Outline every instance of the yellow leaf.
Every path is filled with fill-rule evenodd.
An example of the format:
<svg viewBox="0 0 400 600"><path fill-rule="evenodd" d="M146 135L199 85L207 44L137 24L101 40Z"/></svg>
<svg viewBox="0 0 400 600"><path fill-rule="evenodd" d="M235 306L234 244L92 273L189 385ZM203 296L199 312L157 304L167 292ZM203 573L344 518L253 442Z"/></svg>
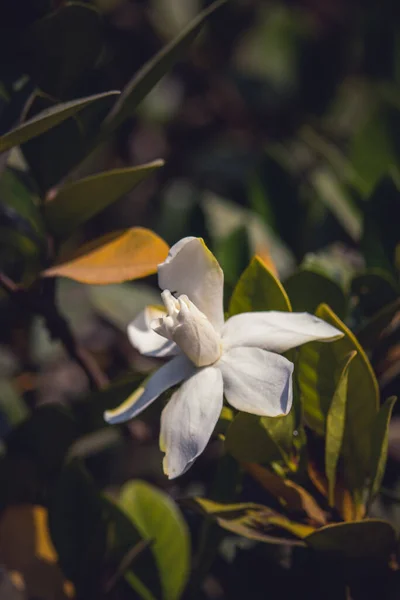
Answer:
<svg viewBox="0 0 400 600"><path fill-rule="evenodd" d="M158 236L148 229L138 227L111 233L83 245L68 258L61 259L59 263L43 272L42 276L49 277L60 276L65 277L88 284L103 284L118 283L143 277L156 272L158 264L166 259L168 252L168 245Z"/></svg>

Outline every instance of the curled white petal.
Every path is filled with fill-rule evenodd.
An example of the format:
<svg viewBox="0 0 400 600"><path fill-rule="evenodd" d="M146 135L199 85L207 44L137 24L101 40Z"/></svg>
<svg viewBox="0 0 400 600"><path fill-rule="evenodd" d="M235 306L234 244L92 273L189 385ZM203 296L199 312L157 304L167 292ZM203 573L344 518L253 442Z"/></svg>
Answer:
<svg viewBox="0 0 400 600"><path fill-rule="evenodd" d="M162 336L175 342L186 355L196 366L201 367L210 365L220 358L221 350L221 340L220 336L207 318L189 299L186 295L181 295L178 299L174 298L167 289L161 294L167 310L167 315L159 319L157 323L153 325L155 331Z"/></svg>
<svg viewBox="0 0 400 600"><path fill-rule="evenodd" d="M193 463L196 458L203 452L211 436L222 409L223 401L223 385L221 372L215 367L208 367L198 371L184 383L173 395L162 413L161 420L160 445L162 451L166 452L163 464L165 473L171 479L183 474Z"/></svg>
<svg viewBox="0 0 400 600"><path fill-rule="evenodd" d="M179 349L174 342L168 340L156 333L150 325L153 320L162 317L166 314L164 307L154 306L150 305L140 312L132 322L128 326L127 330L129 339L133 347L137 349L142 354L146 356L157 357L167 357L175 355L179 353Z"/></svg>
<svg viewBox="0 0 400 600"><path fill-rule="evenodd" d="M225 324L222 332L223 346L226 350L236 347L257 347L274 352L281 353L305 343L318 340L324 342L333 341L342 337L343 333L331 325L319 318L308 313L297 313L273 311L265 312L244 313L233 316Z"/></svg>
<svg viewBox="0 0 400 600"><path fill-rule="evenodd" d="M187 295L196 306L209 320L219 333L224 323L223 304L223 272L218 262L201 238L188 237L181 240L170 249L167 259L158 266L158 277L159 285L162 290L171 290L176 296Z"/></svg>
<svg viewBox="0 0 400 600"><path fill-rule="evenodd" d="M124 422L138 415L144 410L165 391L171 387L179 383L194 373L194 367L190 361L183 355L178 355L160 368L141 387L116 409L104 412L104 418L108 423L113 424Z"/></svg>
<svg viewBox="0 0 400 600"><path fill-rule="evenodd" d="M292 403L292 380L293 364L285 358L277 354L256 348L241 348L234 348L225 353L217 364L222 373L224 385L224 393L227 400L233 407L241 411L257 415L275 417L289 413Z"/></svg>

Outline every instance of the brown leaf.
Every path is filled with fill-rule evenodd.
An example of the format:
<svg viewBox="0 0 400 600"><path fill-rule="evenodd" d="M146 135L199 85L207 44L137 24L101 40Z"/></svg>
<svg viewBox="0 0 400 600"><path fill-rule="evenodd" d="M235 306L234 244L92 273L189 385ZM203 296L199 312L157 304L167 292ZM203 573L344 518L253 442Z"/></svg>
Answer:
<svg viewBox="0 0 400 600"><path fill-rule="evenodd" d="M271 471L255 463L245 463L244 466L246 470L261 486L278 499L285 508L289 511L297 511L306 513L310 523L315 526L324 526L327 522L326 515L311 495L301 486L287 479L283 479Z"/></svg>
<svg viewBox="0 0 400 600"><path fill-rule="evenodd" d="M150 230L139 227L110 233L85 244L67 258L61 259L59 263L43 272L42 276L46 277L63 276L81 282L91 284L103 284L118 283L143 277L156 272L158 264L165 260L168 253L168 245L158 236Z"/></svg>

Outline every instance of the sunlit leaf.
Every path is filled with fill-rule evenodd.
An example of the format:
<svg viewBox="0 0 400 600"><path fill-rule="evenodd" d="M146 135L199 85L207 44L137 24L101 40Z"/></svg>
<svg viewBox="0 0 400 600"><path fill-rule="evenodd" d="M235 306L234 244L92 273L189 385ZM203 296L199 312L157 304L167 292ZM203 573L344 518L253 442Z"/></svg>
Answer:
<svg viewBox="0 0 400 600"><path fill-rule="evenodd" d="M290 300L293 311L314 313L320 303L324 303L330 306L339 317L343 318L345 315L347 302L343 291L339 285L330 278L314 270L308 269L300 269L292 275L283 283Z"/></svg>
<svg viewBox="0 0 400 600"><path fill-rule="evenodd" d="M375 421L372 436L371 465L370 478L371 476L370 493L370 501L374 498L379 491L384 474L387 459L388 447L389 425L394 405L397 399L395 396L387 399L380 409Z"/></svg>
<svg viewBox="0 0 400 600"><path fill-rule="evenodd" d="M334 505L339 514L344 521L353 521L363 518L365 514L365 505L355 505L350 491L343 486L343 482L337 478L334 491ZM319 492L323 496L328 500L329 488L329 484L325 474L317 470L313 462L309 460L307 466L307 472L310 479L315 487Z"/></svg>
<svg viewBox="0 0 400 600"><path fill-rule="evenodd" d="M35 137L40 135L59 124L80 111L87 106L98 101L110 96L120 94L116 91L111 91L60 104L39 113L29 120L24 122L0 137L0 152L3 152L14 146L20 145Z"/></svg>
<svg viewBox="0 0 400 600"><path fill-rule="evenodd" d="M315 500L307 490L289 479L285 479L269 470L257 464L245 463L244 466L246 470L262 487L279 500L284 508L290 512L297 513L305 513L311 523L316 526L325 525L327 521L324 511L320 508Z"/></svg>
<svg viewBox="0 0 400 600"><path fill-rule="evenodd" d="M348 377L348 393L343 450L345 458L345 473L347 485L354 491L363 488L369 469L369 459L371 448L371 431L378 410L379 394L377 381L367 356L354 336L327 305L319 305L316 315L336 327L344 333L344 337L334 342L329 343L313 342L300 347L297 374L307 422L317 433L324 435L326 428L326 419L333 395L336 389L341 368L350 353L356 351Z"/></svg>
<svg viewBox="0 0 400 600"><path fill-rule="evenodd" d="M152 549L159 569L163 592L163 599L172 600L180 598L189 573L190 549L190 542L188 528L179 510L170 497L143 481L126 482L121 491L119 504L132 521L144 539L153 540Z"/></svg>
<svg viewBox="0 0 400 600"><path fill-rule="evenodd" d="M165 260L168 253L168 246L161 238L149 230L138 227L130 229L111 233L83 245L72 255L44 272L42 276L49 277L60 276L70 278L84 283L95 284L103 284L118 283L146 276L155 272L158 264Z"/></svg>
<svg viewBox="0 0 400 600"><path fill-rule="evenodd" d="M214 11L224 4L226 0L218 0L197 16L178 36L170 42L157 54L148 62L144 65L124 89L120 97L110 112L105 122L105 131L112 130L119 126L125 119L133 114L137 106L156 84L173 66L185 53L200 31L204 23Z"/></svg>
<svg viewBox="0 0 400 600"><path fill-rule="evenodd" d="M71 234L75 229L127 193L153 172L164 164L160 159L144 165L108 171L85 178L63 186L52 200L46 203L44 209L44 217L49 231L58 236L65 237Z"/></svg>
<svg viewBox="0 0 400 600"><path fill-rule="evenodd" d="M190 506L215 519L220 526L229 531L247 538L270 543L288 543L294 545L304 545L298 542L312 533L316 529L313 527L294 522L265 506L252 503L226 504L219 503L203 498L197 497L190 500ZM298 540L289 537L282 537L282 529L293 536Z"/></svg>
<svg viewBox="0 0 400 600"><path fill-rule="evenodd" d="M233 292L229 306L229 315L231 316L244 312L273 310L290 311L291 307L289 299L282 285L276 277L266 266L259 257L255 256L241 276Z"/></svg>
<svg viewBox="0 0 400 600"><path fill-rule="evenodd" d="M326 421L325 454L325 470L328 481L329 488L328 493L328 499L331 506L334 506L334 495L336 479L336 471L337 465L341 451L345 428L346 410L346 406L348 394L348 383L349 369L352 361L356 355L356 350L345 359L345 363L332 398L331 404L328 410Z"/></svg>
<svg viewBox="0 0 400 600"><path fill-rule="evenodd" d="M346 523L331 524L321 528L305 538L305 542L312 548L320 552L330 552L347 559L356 558L372 558L384 560L389 558L390 553L394 550L396 542L396 532L388 522L376 519L366 519L361 521Z"/></svg>

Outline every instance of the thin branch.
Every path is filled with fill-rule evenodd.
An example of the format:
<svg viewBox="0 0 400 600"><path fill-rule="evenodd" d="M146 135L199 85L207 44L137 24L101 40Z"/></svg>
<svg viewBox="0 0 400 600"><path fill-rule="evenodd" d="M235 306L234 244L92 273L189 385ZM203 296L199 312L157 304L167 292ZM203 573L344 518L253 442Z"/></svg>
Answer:
<svg viewBox="0 0 400 600"><path fill-rule="evenodd" d="M52 338L60 340L71 358L76 361L85 373L89 381L90 386L92 390L97 390L101 389L108 384L108 378L88 351L78 343L73 334L67 321L59 311L56 305L55 298L55 281L51 280L39 281L37 285L33 288L26 290L20 287L6 275L0 272L0 286L17 302L24 308L28 307L29 309L43 317Z"/></svg>

